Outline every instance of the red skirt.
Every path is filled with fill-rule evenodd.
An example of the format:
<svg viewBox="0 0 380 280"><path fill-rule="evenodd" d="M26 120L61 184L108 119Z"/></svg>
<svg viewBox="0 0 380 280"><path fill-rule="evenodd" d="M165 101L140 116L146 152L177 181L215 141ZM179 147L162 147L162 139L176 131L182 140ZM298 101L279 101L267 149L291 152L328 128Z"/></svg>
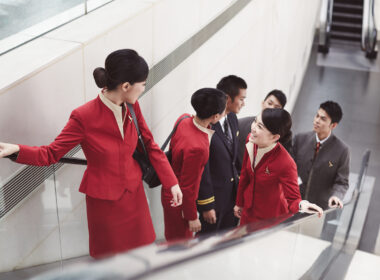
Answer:
<svg viewBox="0 0 380 280"><path fill-rule="evenodd" d="M133 193L126 191L119 200L115 201L96 199L86 195L87 214L89 234L89 252L92 257L97 258L115 254L121 252L154 242L155 238L155 234L145 194L142 183L141 186Z"/></svg>
<svg viewBox="0 0 380 280"><path fill-rule="evenodd" d="M170 191L162 190L162 194L161 198L163 207L164 215L165 235L166 241L173 241L192 238L194 234L189 229L188 221L183 218L182 210L182 206L174 207L170 206L170 200L172 199L172 195Z"/></svg>

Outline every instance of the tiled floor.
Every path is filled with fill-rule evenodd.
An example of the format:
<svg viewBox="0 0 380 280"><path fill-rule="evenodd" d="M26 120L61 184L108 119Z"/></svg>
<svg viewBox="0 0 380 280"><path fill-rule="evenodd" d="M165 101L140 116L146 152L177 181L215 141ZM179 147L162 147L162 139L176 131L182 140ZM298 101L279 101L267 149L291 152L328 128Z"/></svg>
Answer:
<svg viewBox="0 0 380 280"><path fill-rule="evenodd" d="M76 263L76 264L81 263L91 262L92 258L88 256L82 256L84 257L71 258L73 259L66 260L62 262L56 262L44 265L41 265L24 269L3 273L0 273L0 280L20 280L29 279L42 273L48 271L56 269L62 269L62 270L67 266Z"/></svg>
<svg viewBox="0 0 380 280"><path fill-rule="evenodd" d="M380 276L380 257L358 250L355 253L350 266L346 275L345 280L352 280L373 279L377 279L376 275Z"/></svg>
<svg viewBox="0 0 380 280"><path fill-rule="evenodd" d="M371 149L371 156L368 170L368 174L377 177L380 173L380 74L377 70L380 64L379 58L371 68L372 72L360 70L353 70L356 61L361 60L356 56L360 55L364 56L364 53L353 53L351 62L340 63L332 53L330 58L321 58L314 47L301 90L293 111L293 133L311 130L314 115L320 103L327 100L337 101L343 107L343 120L333 132L350 147L351 155L351 172L358 173L363 153L367 149ZM380 177L376 181L360 244L359 249L370 253L374 252L379 232L380 216ZM344 56L350 58L345 51ZM328 66L320 66L324 60L323 64Z"/></svg>

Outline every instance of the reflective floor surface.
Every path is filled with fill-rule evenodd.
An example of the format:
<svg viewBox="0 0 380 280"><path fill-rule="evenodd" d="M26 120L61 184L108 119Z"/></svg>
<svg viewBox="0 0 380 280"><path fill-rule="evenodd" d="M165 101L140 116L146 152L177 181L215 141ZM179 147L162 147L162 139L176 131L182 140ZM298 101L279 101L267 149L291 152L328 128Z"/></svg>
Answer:
<svg viewBox="0 0 380 280"><path fill-rule="evenodd" d="M362 237L358 248L363 251L380 255L379 232L380 217L379 213L380 207L380 117L380 86L379 59L374 62L365 62L365 56L364 52L352 50L352 56L349 55L349 48L335 49L325 57L317 52L315 45L310 59L308 68L297 101L293 110L293 133L311 130L314 115L318 108L319 104L327 100L337 101L343 108L343 119L334 132L339 137L350 147L351 155L351 172L358 173L363 153L367 149L371 149L371 156L369 165L368 174L377 177L366 220ZM351 61L340 61L342 56ZM367 72L363 67L369 67Z"/></svg>

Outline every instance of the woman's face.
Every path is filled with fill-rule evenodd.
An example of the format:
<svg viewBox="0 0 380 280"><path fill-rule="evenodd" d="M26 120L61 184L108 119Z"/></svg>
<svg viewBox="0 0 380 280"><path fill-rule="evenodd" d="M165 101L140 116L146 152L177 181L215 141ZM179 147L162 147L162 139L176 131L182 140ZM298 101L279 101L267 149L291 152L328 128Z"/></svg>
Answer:
<svg viewBox="0 0 380 280"><path fill-rule="evenodd" d="M277 141L279 137L276 136L278 135L273 135L264 125L262 121L261 115L258 115L255 121L252 123L251 128L251 134L249 140L251 142L258 145L259 148L264 148L269 146Z"/></svg>
<svg viewBox="0 0 380 280"><path fill-rule="evenodd" d="M145 90L146 82L147 81L142 81L144 82L137 82L132 85L128 83L124 83L122 87L123 89L123 98L125 102L132 104L134 104Z"/></svg>

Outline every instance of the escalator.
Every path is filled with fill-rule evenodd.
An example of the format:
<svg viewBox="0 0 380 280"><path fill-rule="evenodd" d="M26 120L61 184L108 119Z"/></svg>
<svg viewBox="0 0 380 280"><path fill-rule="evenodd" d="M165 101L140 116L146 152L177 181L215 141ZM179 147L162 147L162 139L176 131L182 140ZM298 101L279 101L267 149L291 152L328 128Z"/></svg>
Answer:
<svg viewBox="0 0 380 280"><path fill-rule="evenodd" d="M162 242L142 247L117 256L98 261L89 260L79 261L72 265L62 261L55 264L56 270L46 269L40 269L40 272L47 270L47 272L32 278L41 280L64 279L211 279L344 279L357 248L363 226L368 205L375 178L366 176L370 152L367 151L363 158L359 175L352 174L350 190L345 197L345 207L341 209L331 209L326 211L323 218L319 218L315 215L310 215L298 213L294 215L288 214L277 218L246 225L214 235L208 235L193 239L170 243ZM15 278L10 272L0 274L0 279L25 279L21 277Z"/></svg>
<svg viewBox="0 0 380 280"><path fill-rule="evenodd" d="M318 51L327 54L329 51L330 47L350 47L353 49L360 49L365 52L366 57L370 59L376 59L378 47L377 46L377 32L375 24L375 16L374 11L375 5L375 1L371 0L323 0L322 2L320 18L320 29Z"/></svg>

